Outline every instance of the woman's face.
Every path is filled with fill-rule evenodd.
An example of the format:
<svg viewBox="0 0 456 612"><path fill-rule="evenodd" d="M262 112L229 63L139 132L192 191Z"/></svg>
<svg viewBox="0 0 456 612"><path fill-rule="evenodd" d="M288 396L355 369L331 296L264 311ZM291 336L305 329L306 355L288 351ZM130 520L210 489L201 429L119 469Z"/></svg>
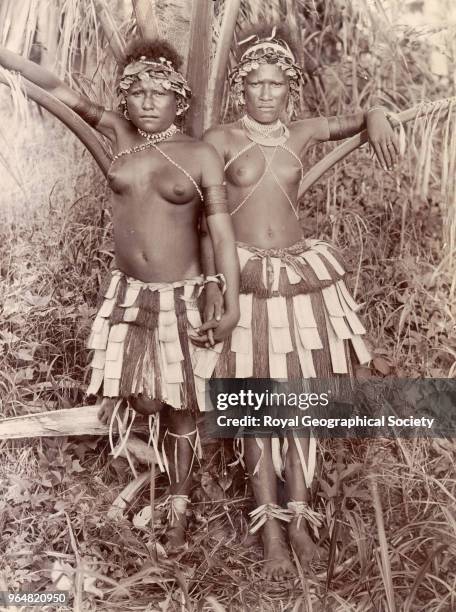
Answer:
<svg viewBox="0 0 456 612"><path fill-rule="evenodd" d="M173 91L164 89L158 79L151 79L147 81L137 80L130 87L126 95L126 99L128 114L132 123L138 128L151 133L160 132L166 130L175 120L177 107L176 102L176 97Z"/></svg>
<svg viewBox="0 0 456 612"><path fill-rule="evenodd" d="M285 108L287 102L289 91L289 85L288 78L280 67L272 64L261 64L258 69L250 71L244 80L244 85L246 108L247 113L254 119L261 123L271 123L277 120Z"/></svg>

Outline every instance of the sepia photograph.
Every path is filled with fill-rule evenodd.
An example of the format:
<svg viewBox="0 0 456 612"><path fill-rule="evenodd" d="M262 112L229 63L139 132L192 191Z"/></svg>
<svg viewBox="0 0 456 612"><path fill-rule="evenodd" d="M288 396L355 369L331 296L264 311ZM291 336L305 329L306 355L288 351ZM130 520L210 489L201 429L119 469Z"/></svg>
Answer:
<svg viewBox="0 0 456 612"><path fill-rule="evenodd" d="M456 4L447 0L0 0L0 612L118 612L456 612Z"/></svg>

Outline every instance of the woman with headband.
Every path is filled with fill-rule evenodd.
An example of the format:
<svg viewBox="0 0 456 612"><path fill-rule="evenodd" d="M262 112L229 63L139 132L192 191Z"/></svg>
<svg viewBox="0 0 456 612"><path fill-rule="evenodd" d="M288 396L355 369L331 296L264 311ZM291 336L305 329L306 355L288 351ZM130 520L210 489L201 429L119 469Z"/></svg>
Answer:
<svg viewBox="0 0 456 612"><path fill-rule="evenodd" d="M183 544L186 525L186 511L191 482L191 467L200 450L195 420L199 399L204 397L204 381L195 381L191 364L198 351L188 338L201 324L198 299L206 281L201 273L198 227L202 212L205 217L216 256L217 281L227 280L224 298L225 314L217 330L220 341L231 332L238 319L238 267L231 224L227 209L222 165L214 147L183 134L173 121L189 107L190 89L179 70L180 60L174 49L164 41L146 43L134 42L128 50L118 86L121 113L107 110L74 91L51 73L29 61L23 75L65 103L110 141L114 154L108 174L108 183L112 192L113 228L116 266L104 288L103 301L94 322L88 345L93 351L88 395L103 395L99 416L103 422L119 420L119 410L127 406L124 416L128 433L136 411L148 417L157 461L167 469L171 483L168 501L169 537L172 545ZM155 414L164 405L170 406L162 460L158 451ZM14 54L0 48L0 63L11 70L18 70Z"/></svg>
<svg viewBox="0 0 456 612"><path fill-rule="evenodd" d="M230 76L231 94L242 115L237 121L210 129L203 139L215 147L224 161L229 211L232 217L241 269L240 294L240 320L231 337L213 348L212 334L223 311L215 284L209 288L205 310L207 320L202 327L198 344L207 347L206 370L198 373L206 377L287 379L303 391L331 391L340 398L354 376L355 365L369 362L370 356L363 339L365 330L357 314L358 308L345 283L347 272L340 254L329 244L320 240L303 240L298 213L298 188L303 175L302 160L310 147L321 142L346 138L367 128L371 144L384 168L391 168L398 153L396 138L382 108L347 116L321 117L289 122L299 104L302 73L288 44L273 33L272 37L253 36ZM245 462L250 475L257 507L251 514L251 533L262 529L266 575L278 579L293 570L283 525L287 528L289 540L303 567L307 567L315 548L308 530L320 527L320 517L308 506L309 492L314 474L316 458L315 438L295 436L288 432L280 447L278 438L245 438ZM278 501L278 479L284 480L289 501L285 509ZM213 273L210 249L204 248L206 273Z"/></svg>

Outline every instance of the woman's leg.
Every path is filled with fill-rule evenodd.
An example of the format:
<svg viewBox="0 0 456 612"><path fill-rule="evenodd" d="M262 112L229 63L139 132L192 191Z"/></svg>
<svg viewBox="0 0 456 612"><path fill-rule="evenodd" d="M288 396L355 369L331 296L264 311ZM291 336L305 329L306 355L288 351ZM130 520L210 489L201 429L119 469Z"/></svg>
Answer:
<svg viewBox="0 0 456 612"><path fill-rule="evenodd" d="M245 455L247 467L249 473L255 499L258 507L268 504L277 505L277 481L272 460L271 440L266 438L260 440L264 445L262 458L261 450L255 439L245 438ZM269 518L262 528L262 536L265 560L264 573L270 578L279 580L293 572L293 565L290 559L284 530L280 520ZM261 461L255 475L253 474L261 456Z"/></svg>
<svg viewBox="0 0 456 612"><path fill-rule="evenodd" d="M309 452L309 437L299 438L289 434L288 439L288 447L285 460L285 479L288 499L292 502L299 502L289 509L295 508L295 515L292 520L288 525L288 532L291 545L298 558L303 569L308 571L310 562L315 553L317 548L309 534L308 524L304 513L299 514L299 510L306 508L309 498L309 490L306 484L303 467L301 461L300 455L308 462Z"/></svg>
<svg viewBox="0 0 456 612"><path fill-rule="evenodd" d="M193 464L197 458L197 436L196 421L194 415L185 410L176 410L170 409L168 417L168 428L165 434L164 447L169 467L170 489L169 507L170 509L167 536L169 544L174 548L185 544L185 532L187 524L186 513L186 508L192 483Z"/></svg>

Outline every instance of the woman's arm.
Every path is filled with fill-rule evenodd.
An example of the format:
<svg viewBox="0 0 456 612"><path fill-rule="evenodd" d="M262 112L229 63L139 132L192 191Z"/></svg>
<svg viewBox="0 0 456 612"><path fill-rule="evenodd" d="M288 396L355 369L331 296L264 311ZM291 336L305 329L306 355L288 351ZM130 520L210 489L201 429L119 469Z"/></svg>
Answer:
<svg viewBox="0 0 456 612"><path fill-rule="evenodd" d="M223 274L226 280L226 291L224 295L224 312L214 334L214 339L218 341L229 335L239 319L239 263L235 246L234 234L230 216L227 211L226 190L223 184L223 168L219 157L213 147L209 145L204 145L202 184L205 197L205 215L213 250L213 262L211 252L207 243L205 249L206 256L203 265L206 273L216 271Z"/></svg>
<svg viewBox="0 0 456 612"><path fill-rule="evenodd" d="M102 106L94 103L86 96L73 90L47 69L5 48L0 46L0 65L8 70L17 71L24 77L54 96L69 107L90 125L112 140L115 134L115 126L123 119L114 112L105 110Z"/></svg>
<svg viewBox="0 0 456 612"><path fill-rule="evenodd" d="M303 147L321 142L341 140L351 137L365 129L367 129L370 142L382 166L386 169L391 170L399 153L398 141L389 121L386 109L378 106L370 109L365 112L360 112L349 115L341 115L308 119L293 123L293 129L303 141Z"/></svg>
<svg viewBox="0 0 456 612"><path fill-rule="evenodd" d="M204 300L203 321L206 322L213 319L219 322L224 312L224 301L222 292L217 282L211 281L206 283L205 287ZM217 274L216 269L214 251L212 242L207 224L207 220L204 214L201 219L200 230L200 249L202 270L205 277L213 277Z"/></svg>
<svg viewBox="0 0 456 612"><path fill-rule="evenodd" d="M208 233L207 222L204 217L201 226L201 239L200 243L201 247L201 260L203 271L206 276L211 276L216 275L214 254L212 242ZM223 128L216 127L208 129L203 136L203 141L211 145L211 149L216 151L223 166L225 162L225 152L224 150L225 136ZM224 183L224 176L221 182Z"/></svg>
<svg viewBox="0 0 456 612"><path fill-rule="evenodd" d="M212 320L219 321L224 313L224 299L220 287L214 281L206 284L205 288L204 301L203 320L205 323ZM206 216L203 214L200 230L200 245L201 261L203 272L206 277L216 275L216 268L213 244L208 229ZM220 157L223 164L224 162L224 136L223 131L219 128L212 128L205 133L203 140L213 145ZM213 345L213 331L208 329L209 342Z"/></svg>

